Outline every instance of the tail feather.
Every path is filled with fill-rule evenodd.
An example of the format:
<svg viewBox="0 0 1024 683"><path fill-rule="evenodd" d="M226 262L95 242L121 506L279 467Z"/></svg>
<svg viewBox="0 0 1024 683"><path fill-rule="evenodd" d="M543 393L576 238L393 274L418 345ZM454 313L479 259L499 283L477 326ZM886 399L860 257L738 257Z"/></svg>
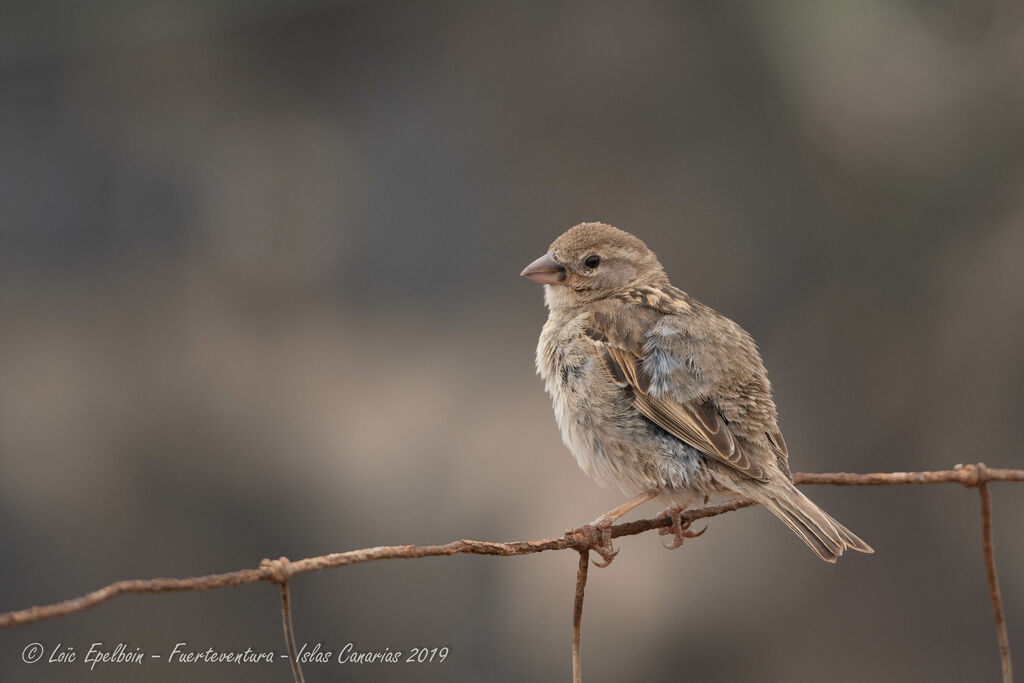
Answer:
<svg viewBox="0 0 1024 683"><path fill-rule="evenodd" d="M763 505L794 531L822 560L832 563L847 549L868 553L875 552L869 545L829 515L792 485L787 482L780 484L773 483L766 485L756 485L743 492Z"/></svg>
<svg viewBox="0 0 1024 683"><path fill-rule="evenodd" d="M770 499L766 499L763 504L798 535L819 557L828 562L835 562L842 550L840 546L819 530L810 525L797 514L793 514Z"/></svg>

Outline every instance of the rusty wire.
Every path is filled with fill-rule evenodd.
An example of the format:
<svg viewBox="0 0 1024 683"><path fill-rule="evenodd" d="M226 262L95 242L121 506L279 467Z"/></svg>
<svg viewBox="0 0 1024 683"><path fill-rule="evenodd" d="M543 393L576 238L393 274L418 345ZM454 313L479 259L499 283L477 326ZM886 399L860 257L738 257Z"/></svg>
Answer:
<svg viewBox="0 0 1024 683"><path fill-rule="evenodd" d="M302 672L297 658L288 583L293 576L329 568L385 559L409 559L460 554L515 556L554 550L577 550L579 558L573 613L573 678L575 683L582 681L580 649L583 601L591 548L597 536L577 530L562 537L530 541L498 542L458 540L442 545L410 545L374 547L301 559L293 562L283 557L277 560L264 560L259 567L181 579L165 578L118 581L82 596L60 602L0 614L0 628L10 628L65 616L91 608L122 594L206 590L267 581L281 586L283 628L296 683L303 683ZM992 541L991 504L987 483L995 481L1024 482L1024 470L993 469L980 463L943 471L858 474L852 473L795 473L794 482L803 485L874 486L956 483L980 489L983 547L1004 683L1012 683L1012 665L1004 612L997 579ZM739 498L725 503L684 512L681 516L683 524L755 505L751 499ZM617 524L610 529L612 538L634 535L672 524L666 516Z"/></svg>

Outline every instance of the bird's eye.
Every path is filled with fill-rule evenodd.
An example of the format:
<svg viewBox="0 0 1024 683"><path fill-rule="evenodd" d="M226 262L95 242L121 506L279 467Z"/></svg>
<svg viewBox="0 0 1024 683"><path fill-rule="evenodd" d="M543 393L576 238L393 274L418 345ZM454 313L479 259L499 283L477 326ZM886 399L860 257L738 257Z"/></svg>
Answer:
<svg viewBox="0 0 1024 683"><path fill-rule="evenodd" d="M587 257L584 262L587 267L592 269L597 267L600 263L600 257L595 254Z"/></svg>

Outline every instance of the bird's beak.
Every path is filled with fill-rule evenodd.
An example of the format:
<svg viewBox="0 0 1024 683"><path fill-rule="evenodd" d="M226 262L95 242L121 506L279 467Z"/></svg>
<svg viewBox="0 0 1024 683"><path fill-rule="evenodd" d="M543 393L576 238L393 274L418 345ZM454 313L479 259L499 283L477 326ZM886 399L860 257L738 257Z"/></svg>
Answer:
<svg viewBox="0 0 1024 683"><path fill-rule="evenodd" d="M558 263L550 253L537 259L530 264L521 272L521 276L528 278L542 284L553 285L562 284L566 278L566 270L564 266Z"/></svg>

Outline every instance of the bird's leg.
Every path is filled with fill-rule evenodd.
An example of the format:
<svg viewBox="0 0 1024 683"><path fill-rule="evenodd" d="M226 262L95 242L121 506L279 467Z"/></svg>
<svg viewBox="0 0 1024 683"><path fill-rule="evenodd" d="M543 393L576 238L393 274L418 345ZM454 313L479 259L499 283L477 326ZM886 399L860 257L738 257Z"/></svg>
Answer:
<svg viewBox="0 0 1024 683"><path fill-rule="evenodd" d="M604 563L594 560L594 564L599 567L607 567L618 553L613 546L611 538L611 528L614 522L638 506L657 497L658 492L645 492L625 502L600 516L590 523L578 529L571 529L567 531L566 536L578 533L593 539L596 535L600 535L593 544L593 550L603 558Z"/></svg>
<svg viewBox="0 0 1024 683"><path fill-rule="evenodd" d="M682 525L681 516L682 512L686 509L687 505L680 506L674 505L663 510L660 516L670 518L672 522L671 526L659 528L659 535L671 535L674 537L668 543L662 542L663 547L667 549L675 549L681 547L685 538L695 538L701 535L707 530L707 526L699 532L695 532L689 531L690 522Z"/></svg>

